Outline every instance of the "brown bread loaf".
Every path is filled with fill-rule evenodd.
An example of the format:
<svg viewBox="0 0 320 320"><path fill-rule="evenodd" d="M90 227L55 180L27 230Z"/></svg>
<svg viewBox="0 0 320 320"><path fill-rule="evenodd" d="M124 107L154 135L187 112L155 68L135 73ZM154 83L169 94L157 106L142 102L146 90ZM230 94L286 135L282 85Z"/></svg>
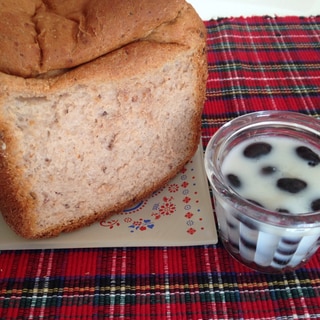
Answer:
<svg viewBox="0 0 320 320"><path fill-rule="evenodd" d="M5 219L15 232L26 238L50 237L88 225L122 210L154 192L174 176L193 155L199 142L202 106L204 102L207 71L205 46L206 42L206 31L204 25L192 7L183 0L167 1L142 0L138 1L91 0L53 1L0 1L0 182L0 209Z"/></svg>

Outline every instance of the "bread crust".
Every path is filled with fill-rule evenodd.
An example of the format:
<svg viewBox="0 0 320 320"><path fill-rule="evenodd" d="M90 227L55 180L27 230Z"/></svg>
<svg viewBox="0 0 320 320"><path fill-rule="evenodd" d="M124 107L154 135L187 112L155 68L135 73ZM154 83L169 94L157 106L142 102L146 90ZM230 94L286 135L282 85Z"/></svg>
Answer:
<svg viewBox="0 0 320 320"><path fill-rule="evenodd" d="M145 38L154 30L161 25L174 20L186 3L181 0L162 1L148 0L133 1L127 0L116 1L112 0L45 0L41 1L35 0L14 1L0 0L0 41L1 45L0 58L0 71L10 74L25 77L33 77L39 74L54 70L74 67L94 59L134 41Z"/></svg>
<svg viewBox="0 0 320 320"><path fill-rule="evenodd" d="M179 172L185 164L195 153L200 137L201 114L204 101L207 72L205 44L206 32L204 25L191 6L187 5L184 1L171 1L177 7L173 19L166 13L166 22L147 32L143 31L144 36L138 40L134 38L125 45L121 44L120 48L70 70L66 69L66 65L59 66L58 74L53 76L50 72L44 76L32 78L27 78L0 73L0 148L0 178L3 190L0 195L0 208L5 219L15 232L26 238L39 238L56 236L62 232L73 230L103 219L128 207L143 199L161 187ZM187 60L194 71L194 91L192 95L192 111L187 120L189 125L184 153L179 160L167 173L147 187L140 190L129 199L115 202L112 208L93 210L90 214L86 214L49 226L43 226L39 225L38 197L32 190L34 181L32 177L25 179L27 170L24 166L22 160L26 158L26 152L21 145L21 132L15 128L10 114L16 118L19 111L11 107L13 94L16 99L26 101L30 99L30 103L41 104L41 99L47 100L52 96L61 94L76 87L85 87L93 91L97 89L96 83L109 83L121 87L121 82L125 79L144 79L146 75L159 73L167 65L173 64L177 61ZM146 7L152 2L152 20L160 21L154 15L156 5L154 1L146 1ZM129 99L123 89L117 89L121 94L118 99ZM37 120L28 119L28 126L32 129L33 121ZM36 132L31 130L30 139L39 139L32 135ZM32 153L28 151L28 157L33 157ZM67 3L72 7L72 1ZM86 4L86 0L80 3ZM27 75L33 75L33 71ZM50 4L46 2L48 8Z"/></svg>

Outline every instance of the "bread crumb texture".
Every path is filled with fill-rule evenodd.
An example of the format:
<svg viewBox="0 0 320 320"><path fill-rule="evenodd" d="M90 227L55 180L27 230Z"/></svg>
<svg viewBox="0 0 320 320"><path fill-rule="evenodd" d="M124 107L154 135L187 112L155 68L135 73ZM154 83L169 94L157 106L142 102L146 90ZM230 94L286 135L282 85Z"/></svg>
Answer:
<svg viewBox="0 0 320 320"><path fill-rule="evenodd" d="M0 179L1 183L0 208L5 219L15 232L26 238L51 237L92 223L122 210L154 192L174 176L195 153L200 136L201 115L205 94L207 71L205 44L206 37L204 25L191 6L182 1L104 1L100 0L44 1L19 0L11 1L0 0Z"/></svg>

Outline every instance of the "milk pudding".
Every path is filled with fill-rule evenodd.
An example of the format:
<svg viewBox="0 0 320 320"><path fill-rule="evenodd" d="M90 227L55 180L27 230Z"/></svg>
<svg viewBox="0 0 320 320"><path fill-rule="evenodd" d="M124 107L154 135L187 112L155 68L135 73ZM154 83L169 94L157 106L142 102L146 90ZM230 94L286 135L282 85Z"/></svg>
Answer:
<svg viewBox="0 0 320 320"><path fill-rule="evenodd" d="M320 210L320 150L296 140L286 137L268 137L247 140L233 147L223 161L221 169L229 185L245 199L268 210L291 214L298 214ZM235 255L239 254L243 258L256 264L280 269L286 266L294 267L300 263L305 257L304 253L310 251L319 240L319 234L305 233L303 237L299 232L295 233L293 229L287 233L280 229L277 234L271 235L270 228L262 223L257 223L248 219L242 220L232 208L229 212L219 213L225 215L225 226L227 238L225 238Z"/></svg>
<svg viewBox="0 0 320 320"><path fill-rule="evenodd" d="M286 137L274 137L270 136L246 140L232 148L224 160L221 169L230 186L244 198L256 204L272 211L285 212L295 214L318 211L320 207L320 150L316 149L312 146L297 140Z"/></svg>
<svg viewBox="0 0 320 320"><path fill-rule="evenodd" d="M205 169L213 191L215 212L217 217L220 238L228 252L244 264L258 271L274 273L292 271L308 261L320 246L320 120L295 112L273 111L262 111L238 117L222 126L209 141L205 153Z"/></svg>

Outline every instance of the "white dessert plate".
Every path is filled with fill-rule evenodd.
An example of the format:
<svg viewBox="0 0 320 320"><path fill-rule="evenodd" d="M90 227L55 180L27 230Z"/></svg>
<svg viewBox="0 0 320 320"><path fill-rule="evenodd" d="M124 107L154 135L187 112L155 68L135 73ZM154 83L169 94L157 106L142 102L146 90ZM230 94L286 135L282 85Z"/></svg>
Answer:
<svg viewBox="0 0 320 320"><path fill-rule="evenodd" d="M177 246L213 244L217 243L217 233L209 190L203 164L203 150L200 144L195 155L179 174L164 187L156 192L149 198L142 201L131 208L104 221L76 231L62 234L57 237L49 239L27 240L16 235L6 224L0 213L0 250L67 248L106 247Z"/></svg>

